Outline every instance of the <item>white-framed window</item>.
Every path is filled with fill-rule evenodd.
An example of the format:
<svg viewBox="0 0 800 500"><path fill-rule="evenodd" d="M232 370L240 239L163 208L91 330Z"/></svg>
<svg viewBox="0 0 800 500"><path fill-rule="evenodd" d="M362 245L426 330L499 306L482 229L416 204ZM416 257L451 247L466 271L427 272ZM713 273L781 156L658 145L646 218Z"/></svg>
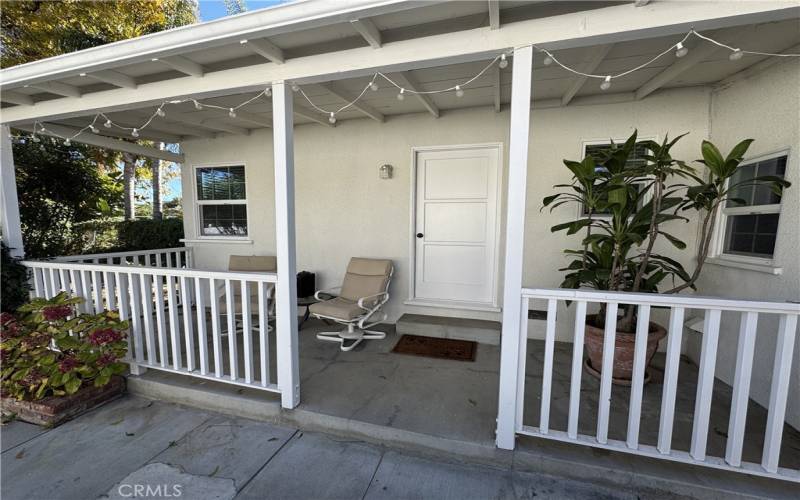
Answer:
<svg viewBox="0 0 800 500"><path fill-rule="evenodd" d="M248 226L245 166L241 164L229 164L231 165L194 166L194 177L197 209L198 237L242 238L248 236Z"/></svg>
<svg viewBox="0 0 800 500"><path fill-rule="evenodd" d="M725 258L771 264L776 246L781 205L781 196L773 192L768 185L739 187L729 194L729 200L722 206L718 229L719 233L717 255ZM736 183L762 176L784 177L789 153L784 151L756 158L742 163L729 182Z"/></svg>
<svg viewBox="0 0 800 500"><path fill-rule="evenodd" d="M607 150L614 145L620 146L624 144L627 139L614 139L612 145L612 141L607 139L603 140L592 140L582 142L581 159L591 155L595 160L598 168L603 167L600 163L602 151ZM640 166L646 163L645 156L649 150L640 141L655 140L657 139L650 137L640 137L634 149L627 162L627 166L632 167ZM580 205L578 217L585 217L589 214L587 207ZM650 196L646 194L639 201L639 205L642 206L649 201ZM601 212L595 212L592 216L599 217L606 217L610 214Z"/></svg>

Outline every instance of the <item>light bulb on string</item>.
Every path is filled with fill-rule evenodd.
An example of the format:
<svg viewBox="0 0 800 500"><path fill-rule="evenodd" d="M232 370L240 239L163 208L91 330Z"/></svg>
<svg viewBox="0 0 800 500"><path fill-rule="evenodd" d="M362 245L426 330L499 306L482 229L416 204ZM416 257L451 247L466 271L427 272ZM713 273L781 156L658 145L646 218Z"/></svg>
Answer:
<svg viewBox="0 0 800 500"><path fill-rule="evenodd" d="M106 128L110 128L112 127L112 123L110 119L106 119L105 124L104 122L104 127Z"/></svg>
<svg viewBox="0 0 800 500"><path fill-rule="evenodd" d="M377 83L378 82L373 81L370 83L370 87L372 91L376 91L380 88L379 87Z"/></svg>
<svg viewBox="0 0 800 500"><path fill-rule="evenodd" d="M90 125L90 129L92 133L97 134L99 133L99 129L93 125Z"/></svg>
<svg viewBox="0 0 800 500"><path fill-rule="evenodd" d="M608 90L611 86L611 76L606 76L603 82L601 83L600 88L603 90Z"/></svg>
<svg viewBox="0 0 800 500"><path fill-rule="evenodd" d="M230 108L228 113L231 118L236 118L236 112L234 108Z"/></svg>
<svg viewBox="0 0 800 500"><path fill-rule="evenodd" d="M403 88L402 87L397 95L397 99L401 101L403 101L405 97L405 89Z"/></svg>
<svg viewBox="0 0 800 500"><path fill-rule="evenodd" d="M676 57L681 58L688 54L689 50L688 48L684 46L682 42L678 42L675 47L676 49Z"/></svg>
<svg viewBox="0 0 800 500"><path fill-rule="evenodd" d="M505 53L504 53L500 55L500 60L498 64L499 68L503 69L507 67L508 65L507 57Z"/></svg>
<svg viewBox="0 0 800 500"><path fill-rule="evenodd" d="M456 95L458 98L463 97L464 93L463 89L461 89L459 85L456 85L455 90Z"/></svg>
<svg viewBox="0 0 800 500"><path fill-rule="evenodd" d="M64 145L66 146L70 146L71 144L71 140L69 138L65 138L67 139L64 139Z"/></svg>
<svg viewBox="0 0 800 500"><path fill-rule="evenodd" d="M195 100L193 100L195 109L200 110L204 107L203 106L199 101Z"/></svg>
<svg viewBox="0 0 800 500"><path fill-rule="evenodd" d="M267 87L264 92L264 95L268 97L269 97L273 94L272 93L271 87Z"/></svg>
<svg viewBox="0 0 800 500"><path fill-rule="evenodd" d="M133 128L131 134L132 137L137 138L139 137L139 133L137 129L138 128Z"/></svg>
<svg viewBox="0 0 800 500"><path fill-rule="evenodd" d="M295 83L294 82L291 86L292 91L294 92L298 92L300 89L299 85Z"/></svg>
<svg viewBox="0 0 800 500"><path fill-rule="evenodd" d="M31 137L31 140L35 143L39 143L40 141L39 137L34 133Z"/></svg>
<svg viewBox="0 0 800 500"><path fill-rule="evenodd" d="M336 119L335 114L334 112L330 112L330 116L329 116L328 120L331 124L335 124L337 120Z"/></svg>
<svg viewBox="0 0 800 500"><path fill-rule="evenodd" d="M744 54L741 49L737 48L729 55L729 59L732 61L736 61L741 59L745 55Z"/></svg>
<svg viewBox="0 0 800 500"><path fill-rule="evenodd" d="M160 117L164 117L166 114L160 106L156 111L156 115Z"/></svg>
<svg viewBox="0 0 800 500"><path fill-rule="evenodd" d="M554 62L553 57L549 54L547 54L543 61L543 63L545 66L549 66L550 65Z"/></svg>

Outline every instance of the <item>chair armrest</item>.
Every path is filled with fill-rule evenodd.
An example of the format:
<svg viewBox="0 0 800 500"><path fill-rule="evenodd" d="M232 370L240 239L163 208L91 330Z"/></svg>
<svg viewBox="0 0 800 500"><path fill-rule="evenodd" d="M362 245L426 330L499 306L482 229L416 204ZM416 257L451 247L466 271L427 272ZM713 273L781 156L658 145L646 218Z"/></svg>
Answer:
<svg viewBox="0 0 800 500"><path fill-rule="evenodd" d="M335 287L327 289L319 290L314 294L314 298L320 301L327 300L337 297L341 290L341 286L337 286L339 287ZM328 295L328 298L322 298L321 295Z"/></svg>
<svg viewBox="0 0 800 500"><path fill-rule="evenodd" d="M376 294L359 298L358 301L358 305L360 308L368 310L373 308L368 307L365 306L364 303L365 300L374 299L378 297L385 296L388 298L388 292L381 292ZM374 308L375 306L372 307Z"/></svg>

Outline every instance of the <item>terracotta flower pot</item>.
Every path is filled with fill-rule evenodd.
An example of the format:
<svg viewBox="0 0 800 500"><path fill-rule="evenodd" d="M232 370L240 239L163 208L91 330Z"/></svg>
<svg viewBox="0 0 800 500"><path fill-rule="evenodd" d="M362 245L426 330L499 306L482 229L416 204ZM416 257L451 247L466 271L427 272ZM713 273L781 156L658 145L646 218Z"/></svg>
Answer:
<svg viewBox="0 0 800 500"><path fill-rule="evenodd" d="M635 334L617 331L615 345L613 365L613 378L615 383L623 384L632 379L635 339ZM588 371L600 373L602 369L604 330L587 323L585 333L585 345L589 363ZM650 322L646 353L646 367L649 365L658 348L659 343L666 335L666 329L657 323Z"/></svg>

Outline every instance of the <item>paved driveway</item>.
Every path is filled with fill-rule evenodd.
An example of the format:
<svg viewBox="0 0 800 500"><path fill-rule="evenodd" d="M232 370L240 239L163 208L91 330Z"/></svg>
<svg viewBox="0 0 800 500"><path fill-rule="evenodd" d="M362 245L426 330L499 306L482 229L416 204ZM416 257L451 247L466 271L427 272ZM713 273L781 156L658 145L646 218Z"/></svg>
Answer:
<svg viewBox="0 0 800 500"><path fill-rule="evenodd" d="M592 498L636 498L624 492L607 490L593 485L541 475L426 459L370 444L314 433L128 396L82 416L55 429L46 430L21 422L11 422L0 430L2 446L2 500L31 499L157 498L216 499L363 499L432 498L439 499Z"/></svg>

